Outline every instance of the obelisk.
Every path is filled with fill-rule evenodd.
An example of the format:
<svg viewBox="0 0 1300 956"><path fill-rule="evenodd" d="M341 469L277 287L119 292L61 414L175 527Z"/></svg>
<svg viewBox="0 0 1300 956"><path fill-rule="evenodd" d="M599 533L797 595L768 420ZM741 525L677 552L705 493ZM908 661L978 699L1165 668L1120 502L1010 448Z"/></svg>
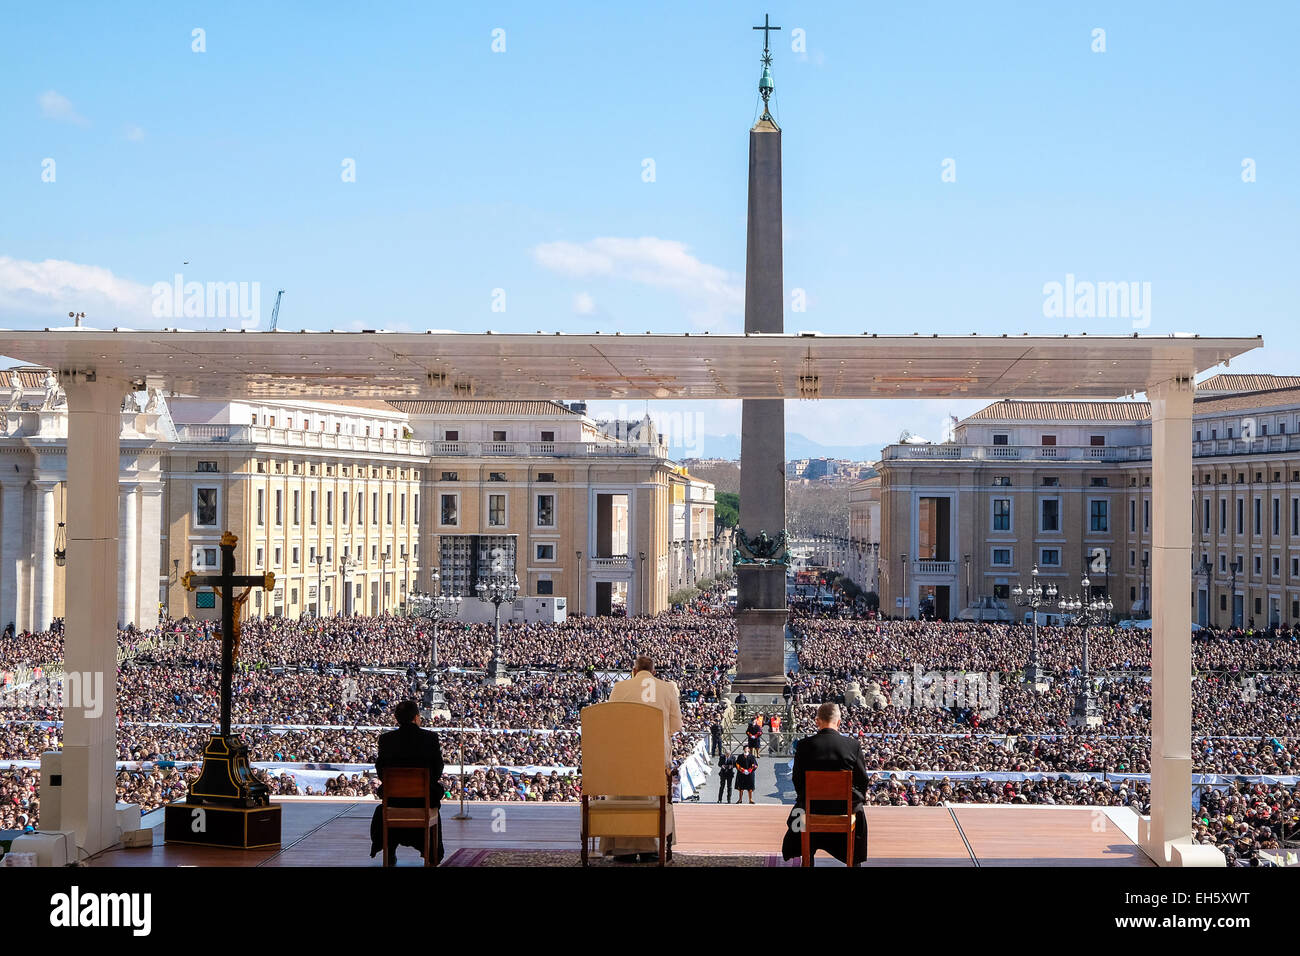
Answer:
<svg viewBox="0 0 1300 956"><path fill-rule="evenodd" d="M769 98L774 87L770 70L771 56L766 39L771 28L764 19L765 42L759 91L763 101L763 113L749 133L749 158L745 322L745 333L783 333L783 291L781 131L769 111ZM787 616L784 564L737 564L737 623L739 652L734 692L779 694L784 686L784 639ZM772 539L785 529L785 480L784 403L782 399L743 399L742 406L740 500L740 527L751 541L764 531Z"/></svg>

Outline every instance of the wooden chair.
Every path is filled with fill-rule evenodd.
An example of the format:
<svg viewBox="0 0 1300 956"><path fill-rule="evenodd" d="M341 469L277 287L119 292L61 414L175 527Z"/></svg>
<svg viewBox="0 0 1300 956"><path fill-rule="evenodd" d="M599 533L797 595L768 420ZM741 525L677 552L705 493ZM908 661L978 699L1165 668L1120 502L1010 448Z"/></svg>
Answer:
<svg viewBox="0 0 1300 956"><path fill-rule="evenodd" d="M657 837L660 867L670 858L668 817L672 774L664 768L664 711L652 705L634 702L609 702L587 706L581 710L581 742L582 764L581 865L587 866L590 839L601 837Z"/></svg>
<svg viewBox="0 0 1300 956"><path fill-rule="evenodd" d="M814 852L811 846L812 833L845 834L847 841L846 864L853 867L853 859L856 819L853 811L852 770L836 771L807 771L804 776L805 808L801 838L802 850L802 867L812 867ZM845 814L814 814L810 812L814 803L843 803Z"/></svg>
<svg viewBox="0 0 1300 956"><path fill-rule="evenodd" d="M382 817L383 851L384 866L390 866L389 835L390 826L401 829L423 828L425 844L423 853L424 865L429 867L437 845L437 829L439 825L439 809L431 804L429 793L429 768L387 767L384 772L382 784L383 790ZM420 799L423 805L407 807L390 805L390 799Z"/></svg>

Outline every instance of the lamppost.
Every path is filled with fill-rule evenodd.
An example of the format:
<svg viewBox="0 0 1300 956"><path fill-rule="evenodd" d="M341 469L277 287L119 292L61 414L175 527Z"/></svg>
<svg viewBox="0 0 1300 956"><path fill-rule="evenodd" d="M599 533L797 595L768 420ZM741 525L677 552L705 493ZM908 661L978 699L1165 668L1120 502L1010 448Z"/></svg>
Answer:
<svg viewBox="0 0 1300 956"><path fill-rule="evenodd" d="M1096 698L1090 671L1089 629L1093 625L1109 619L1113 610L1113 604L1109 598L1090 598L1090 580L1085 576L1081 581L1083 598L1069 598L1061 600L1060 607L1063 612L1070 613L1083 627L1082 686L1076 695L1069 722L1072 726L1080 728L1101 726L1102 716L1098 713Z"/></svg>
<svg viewBox="0 0 1300 956"><path fill-rule="evenodd" d="M402 585L399 596L405 601L409 601L410 595L408 592L409 582L409 562L408 553L404 544L401 553L401 558L403 565L403 578ZM436 590L436 570L435 572L435 592Z"/></svg>
<svg viewBox="0 0 1300 956"><path fill-rule="evenodd" d="M1038 609L1055 607L1059 600L1058 591L1054 583L1049 582L1045 588L1038 582L1039 571L1035 563L1031 568L1031 582L1028 588L1022 588L1018 583L1012 590L1012 596L1017 606L1031 608L1031 644L1030 657L1024 672L1024 682L1037 686L1045 683L1045 676L1039 664L1038 655Z"/></svg>
<svg viewBox="0 0 1300 956"><path fill-rule="evenodd" d="M417 590L408 595L407 612L410 617L430 620L432 629L430 666L422 701L423 716L426 721L431 720L434 712L446 709L445 697L441 691L438 670L438 627L440 621L458 616L462 601L460 595L442 594L439 571L435 568L432 572L432 594L425 594Z"/></svg>
<svg viewBox="0 0 1300 956"><path fill-rule="evenodd" d="M485 683L500 684L510 683L506 675L502 658L500 622L500 608L503 603L513 603L517 596L519 587L517 579L514 575L494 574L487 580L480 580L476 586L478 600L493 603L495 610L494 638L492 656L487 669Z"/></svg>
<svg viewBox="0 0 1300 956"><path fill-rule="evenodd" d="M582 550L575 551L576 556L577 572L574 590L578 600L577 616L582 616L582 598L585 584L582 572Z"/></svg>
<svg viewBox="0 0 1300 956"><path fill-rule="evenodd" d="M1204 553L1196 570L1205 578L1206 595L1202 619L1199 623L1203 626L1209 626L1212 609L1212 601L1211 584L1212 566Z"/></svg>
<svg viewBox="0 0 1300 956"><path fill-rule="evenodd" d="M902 577L902 618L906 621L909 602L909 597L907 587L907 554L903 552L900 556L900 562Z"/></svg>
<svg viewBox="0 0 1300 956"><path fill-rule="evenodd" d="M1230 613L1231 625L1234 627L1240 627L1240 623L1237 612L1237 577L1241 561L1240 556L1235 557L1231 566L1231 573L1230 598L1231 606Z"/></svg>
<svg viewBox="0 0 1300 956"><path fill-rule="evenodd" d="M965 603L966 607L970 607L970 596L971 555L967 554L964 556L965 574L966 578L965 585Z"/></svg>
<svg viewBox="0 0 1300 956"><path fill-rule="evenodd" d="M379 593L380 599L380 616L383 616L386 611L386 591L387 587L386 568L386 563L389 557L389 548L387 545L381 555L381 576Z"/></svg>
<svg viewBox="0 0 1300 956"><path fill-rule="evenodd" d="M646 553L642 550L639 554L641 572L639 576L640 581L639 590L641 590L640 601L643 610L648 614L649 603L646 599L645 591L647 575L646 570Z"/></svg>
<svg viewBox="0 0 1300 956"><path fill-rule="evenodd" d="M344 616L351 616L352 598L351 576L355 561L351 557L349 552L345 547L340 557L338 569L342 577L344 592L344 598L342 605Z"/></svg>
<svg viewBox="0 0 1300 956"><path fill-rule="evenodd" d="M1153 618L1151 610L1149 597L1147 587L1147 574L1149 563L1149 553L1144 553L1141 564L1143 573L1142 582L1142 588L1140 595L1143 611L1147 618Z"/></svg>
<svg viewBox="0 0 1300 956"><path fill-rule="evenodd" d="M315 561L318 571L318 583L316 607L316 619L322 618L323 594L323 566L325 558L323 554L319 553L315 556Z"/></svg>

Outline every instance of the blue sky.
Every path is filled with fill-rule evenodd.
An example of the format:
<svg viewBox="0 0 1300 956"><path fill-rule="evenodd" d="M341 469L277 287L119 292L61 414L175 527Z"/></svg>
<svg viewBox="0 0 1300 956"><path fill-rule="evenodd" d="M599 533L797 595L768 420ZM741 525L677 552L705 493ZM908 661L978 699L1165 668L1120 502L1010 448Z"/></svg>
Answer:
<svg viewBox="0 0 1300 956"><path fill-rule="evenodd" d="M262 324L283 287L282 328L731 331L742 327L747 130L756 116L761 35L749 27L772 14L777 117L783 128L786 328L836 332L1132 332L1133 317L1045 315L1045 283L1125 281L1149 291L1146 332L1262 333L1269 345L1233 369L1300 373L1294 330L1300 291L1300 157L1295 109L1297 4L1164 3L860 3L757 6L734 4L48 4L8 6L1 33L0 327L46 327L84 309L92 326L231 325L151 316L151 287L182 273L186 281L259 283ZM936 439L945 414L972 411L971 402L789 403L789 427L834 444L893 441L902 426ZM738 406L703 406L706 433L738 432Z"/></svg>

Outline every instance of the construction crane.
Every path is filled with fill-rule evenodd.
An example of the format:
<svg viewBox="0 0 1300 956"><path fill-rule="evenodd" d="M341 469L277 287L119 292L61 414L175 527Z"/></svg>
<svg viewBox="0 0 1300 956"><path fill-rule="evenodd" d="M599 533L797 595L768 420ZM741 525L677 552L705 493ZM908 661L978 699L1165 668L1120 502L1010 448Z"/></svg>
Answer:
<svg viewBox="0 0 1300 956"><path fill-rule="evenodd" d="M277 293L277 297L273 309L270 326L270 331L275 331L277 327L278 316L281 300L285 290L279 290Z"/></svg>

